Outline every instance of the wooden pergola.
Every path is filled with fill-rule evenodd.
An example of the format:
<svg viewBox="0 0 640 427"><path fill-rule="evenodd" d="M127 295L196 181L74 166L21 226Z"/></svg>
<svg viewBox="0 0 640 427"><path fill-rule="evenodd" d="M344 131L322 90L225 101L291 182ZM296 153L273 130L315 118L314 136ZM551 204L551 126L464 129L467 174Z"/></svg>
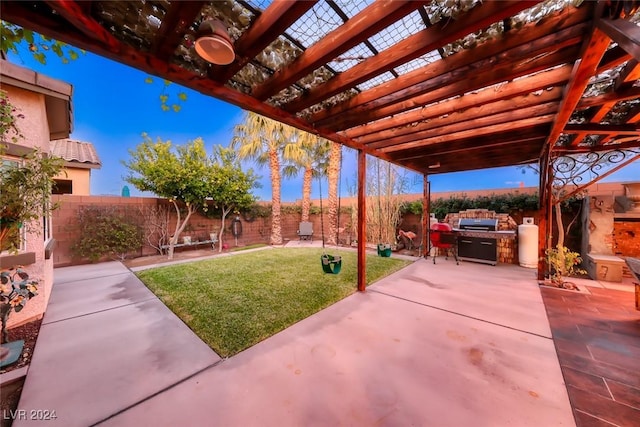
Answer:
<svg viewBox="0 0 640 427"><path fill-rule="evenodd" d="M550 195L553 160L563 155L620 151L629 163L640 147L640 20L639 1L586 1L574 8L571 1L470 0L452 1L303 1L273 0L263 9L261 0L190 1L76 1L1 1L0 16L4 20L136 68L358 150L358 213L365 212L366 154L371 155L422 174L427 188L427 175L493 167L539 163L541 199L540 248L542 254L550 230ZM227 27L237 57L230 65L211 65L193 51L197 28L206 19L218 19ZM365 288L365 218L360 214L358 232L358 290Z"/></svg>

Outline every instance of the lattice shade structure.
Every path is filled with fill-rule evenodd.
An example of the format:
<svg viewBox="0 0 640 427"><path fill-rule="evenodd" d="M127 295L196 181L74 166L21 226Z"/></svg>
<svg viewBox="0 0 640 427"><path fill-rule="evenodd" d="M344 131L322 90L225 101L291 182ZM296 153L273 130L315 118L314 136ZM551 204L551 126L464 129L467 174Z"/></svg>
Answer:
<svg viewBox="0 0 640 427"><path fill-rule="evenodd" d="M640 35L638 1L579 2L559 0L549 1L358 1L219 0L213 1L72 1L1 1L0 8L2 19L169 80L421 173L432 174L536 162L548 151L565 154L633 148L640 146ZM226 26L236 57L229 65L211 65L194 51L199 25L214 18Z"/></svg>

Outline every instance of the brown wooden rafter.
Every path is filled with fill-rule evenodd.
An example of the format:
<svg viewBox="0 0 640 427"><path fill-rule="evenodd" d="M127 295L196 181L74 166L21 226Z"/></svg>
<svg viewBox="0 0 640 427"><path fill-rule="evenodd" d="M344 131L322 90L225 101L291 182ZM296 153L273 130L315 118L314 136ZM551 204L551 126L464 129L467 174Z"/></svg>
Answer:
<svg viewBox="0 0 640 427"><path fill-rule="evenodd" d="M292 24L302 16L317 3L317 0L300 1L280 0L274 0L265 11L258 16L248 30L243 33L233 46L237 57L230 66L211 66L210 74L216 80L223 83L231 78L269 45Z"/></svg>
<svg viewBox="0 0 640 427"><path fill-rule="evenodd" d="M278 121L308 132L321 135L326 138L355 149L362 149L367 153L381 155L371 151L347 137L337 134L330 130L316 129L301 119L268 104L261 103L249 95L241 93L196 73L163 61L148 53L139 51L120 41L109 33L103 34L99 40L86 37L84 31L74 30L64 23L40 15L29 18L21 2L3 2L2 11L4 16L10 16L10 21L19 25L26 26L41 34L123 63L153 75L157 75L202 93L223 99L241 108L252 111ZM98 23L91 18L86 16L76 21L90 29L99 27ZM383 159L389 160L386 156L382 155Z"/></svg>
<svg viewBox="0 0 640 427"><path fill-rule="evenodd" d="M235 29L243 29L234 44L237 59L228 66L205 65L204 61L175 57L182 42L190 38L204 16L201 7L216 9L219 4L202 1L162 3L166 13L154 17L161 22L143 28L149 9L142 0L129 0L126 9L131 13L140 12L140 25L121 35L99 16L110 9L110 4L50 0L46 2L3 0L0 4L2 18L35 31L263 115L417 171L430 174L514 164L550 157L548 151L569 148L556 146L559 134L582 136L572 139L575 150L584 150L583 135L599 135L594 149L638 143L634 125L640 121L638 106L631 109L618 128L608 126L601 120L622 107L620 103L640 98L640 88L633 85L639 74L635 52L640 44L637 27L610 13L602 19L605 2L584 2L577 8L570 6L530 23L514 14L539 2L483 0L470 10L432 25L424 2L374 1L360 13L347 15L339 2L328 2L339 18L337 28L309 47L292 38L289 28L318 2L274 0L263 11L243 1L238 4L251 10L251 23L236 22ZM299 83L317 70L327 66L341 54L361 43L374 55L305 92ZM379 52L373 46L373 33L396 27L394 23L417 9L426 27ZM297 58L284 66L263 63L261 52L283 37L301 49ZM491 23L504 23L504 33L470 48L464 48L441 60L448 43L458 43L472 33L484 32ZM627 63L608 93L584 99L583 90L595 75ZM432 63L404 74L396 67L436 50L441 53ZM578 109L595 126L567 127L568 120ZM361 82L391 72L395 78L363 91ZM252 88L250 64L270 77ZM619 44L604 52L611 37ZM226 20L236 19L222 9L218 10ZM429 168L438 156L441 168ZM343 101L332 97L346 91ZM119 26L117 12L113 23Z"/></svg>
<svg viewBox="0 0 640 427"><path fill-rule="evenodd" d="M532 119L538 117L546 117L550 119L557 109L557 102L552 102L531 106L526 109L519 109L495 114L473 119L460 120L460 117L451 117L453 123L432 128L427 130L387 139L368 144L365 146L380 149L384 152L389 152L385 149L388 149L395 152L394 148L403 149L410 147L410 144L428 145L433 138L444 137L450 137L454 138L461 133L466 132L473 133L478 132L482 135L494 126L498 126L504 123L520 123L521 120ZM496 130L492 130L487 133L494 133Z"/></svg>
<svg viewBox="0 0 640 427"><path fill-rule="evenodd" d="M390 81L363 92L333 107L324 109L310 116L309 121L321 125L338 121L346 113L351 115L398 102L457 81L455 76L463 76L470 72L489 68L494 69L501 63L508 67L519 58L532 57L573 44L580 42L586 30L586 21L588 17L588 7L576 12L567 10L545 21L543 25L532 26L531 31L521 32L513 30L499 38L485 43L473 49L465 50L417 69Z"/></svg>
<svg viewBox="0 0 640 427"><path fill-rule="evenodd" d="M578 46L570 46L559 51L530 60L523 58L520 62L504 64L491 69L483 68L472 74L466 74L467 78L455 78L451 81L440 85L438 89L419 91L424 93L418 94L403 101L377 108L373 108L353 115L346 114L331 124L331 128L337 131L343 130L369 122L395 115L420 107L427 106L452 98L456 97L519 77L530 75L543 70L572 61L572 59L578 52ZM323 122L317 126L330 126ZM422 88L421 84L416 86Z"/></svg>
<svg viewBox="0 0 640 427"><path fill-rule="evenodd" d="M430 119L405 125L355 138L355 140L368 146L379 147L371 144L380 141L389 141L400 136L409 135L444 127L467 123L479 119L488 118L495 115L515 111L525 112L530 108L534 108L540 105L559 101L563 88L557 87L535 94L531 93L493 102L481 104L468 108L461 108L454 106L455 102L451 100L452 107L458 109Z"/></svg>
<svg viewBox="0 0 640 427"><path fill-rule="evenodd" d="M530 117L514 121L501 123L497 125L480 126L469 130L464 130L421 139L411 142L400 143L379 149L378 152L387 153L415 148L424 148L430 145L448 143L452 141L463 139L474 138L486 135L493 135L502 132L514 132L544 123L551 123L555 114L547 114L536 117Z"/></svg>
<svg viewBox="0 0 640 427"><path fill-rule="evenodd" d="M600 18L596 20L596 24L597 28L613 40L628 53L638 61L640 61L640 28L638 25L626 20L616 19L616 20Z"/></svg>
<svg viewBox="0 0 640 427"><path fill-rule="evenodd" d="M197 18L203 6L207 2L203 1L189 1L184 4L171 3L169 8L152 43L150 50L160 59L168 60L173 54L182 41L184 36L188 29Z"/></svg>
<svg viewBox="0 0 640 427"><path fill-rule="evenodd" d="M253 90L252 95L256 98L263 101L310 73L315 69L332 60L342 53L361 43L370 37L428 2L415 2L375 2L356 15L342 26L328 34L301 54L293 63L278 71L271 77Z"/></svg>
<svg viewBox="0 0 640 427"><path fill-rule="evenodd" d="M375 56L368 58L355 66L331 79L326 83L315 88L293 101L281 107L289 112L296 113L321 101L366 81L395 67L425 54L462 37L470 31L476 31L484 28L495 22L512 15L532 6L538 2L509 0L507 1L487 3L475 7L458 20L453 22L446 20L406 38L393 46L393 49L388 49Z"/></svg>
<svg viewBox="0 0 640 427"><path fill-rule="evenodd" d="M503 84L497 87L493 87L481 90L476 93L466 95L462 98L453 98L449 100L396 115L392 117L381 119L368 124L346 130L343 134L348 137L355 138L376 133L386 129L390 129L433 118L470 108L475 106L528 94L551 87L562 85L567 82L570 76L571 66L566 65Z"/></svg>
<svg viewBox="0 0 640 427"><path fill-rule="evenodd" d="M622 70L617 78L612 90L614 93L626 86L628 86L640 78L640 66L637 60L633 59L630 59ZM600 123L615 106L619 102L616 100L601 104L595 112L591 115L590 123ZM571 143L571 145L576 146L584 142L584 138L588 135L582 132L575 137ZM605 143L608 139L603 140L599 142Z"/></svg>

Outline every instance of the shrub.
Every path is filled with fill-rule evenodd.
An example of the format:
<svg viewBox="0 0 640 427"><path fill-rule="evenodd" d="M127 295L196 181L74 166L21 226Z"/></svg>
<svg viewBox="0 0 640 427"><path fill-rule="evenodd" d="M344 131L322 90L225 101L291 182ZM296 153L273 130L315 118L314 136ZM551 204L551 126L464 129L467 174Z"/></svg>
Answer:
<svg viewBox="0 0 640 427"><path fill-rule="evenodd" d="M83 206L78 211L79 240L75 242L71 248L73 254L80 257L87 258L94 263L103 257L108 256L114 259L124 260L127 253L139 249L142 244L142 231L140 226L124 212L118 211L115 207L89 206Z"/></svg>
<svg viewBox="0 0 640 427"><path fill-rule="evenodd" d="M556 247L545 250L546 259L545 259L549 267L549 278L553 285L564 287L567 282L563 279L568 276L579 274L585 274L586 272L578 267L582 262L582 260L579 253L571 251L570 249L564 246L556 246Z"/></svg>

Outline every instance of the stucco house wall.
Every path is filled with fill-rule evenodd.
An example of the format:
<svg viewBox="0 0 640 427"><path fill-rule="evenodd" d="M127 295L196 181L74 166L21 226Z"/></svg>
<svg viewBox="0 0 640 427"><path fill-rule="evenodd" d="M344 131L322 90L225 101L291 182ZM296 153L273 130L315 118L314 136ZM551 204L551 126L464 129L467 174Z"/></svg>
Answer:
<svg viewBox="0 0 640 427"><path fill-rule="evenodd" d="M2 60L0 64L1 82L0 89L7 93L9 101L16 109L16 113L22 115L17 120L17 126L24 138L20 138L16 143L5 143L5 156L10 157L18 156L34 148L48 154L51 136L60 131L59 124L66 118L66 126L62 125L62 134L70 132L70 98L72 90L71 85L55 80ZM26 249L17 255L35 253L35 262L24 266L30 277L39 280L38 295L29 301L25 308L18 313L12 313L9 318L8 327L16 326L41 317L45 312L49 299L53 282L53 258L45 256L45 246L52 242L46 241L42 232L27 232L26 237ZM3 267L11 264L15 259L12 254L2 253L0 259ZM42 225L40 220L31 224L34 230L42 230ZM52 111L66 107L67 111ZM66 98L66 102L58 103L58 101Z"/></svg>
<svg viewBox="0 0 640 427"><path fill-rule="evenodd" d="M77 195L81 196L90 194L90 187L91 169L82 169L70 167L65 167L63 171L55 177L55 179L66 180L72 181L72 195Z"/></svg>
<svg viewBox="0 0 640 427"><path fill-rule="evenodd" d="M54 190L54 194L69 194L81 196L85 196L90 194L90 186L91 170L101 168L101 161L94 146L89 142L73 140L68 138L62 138L51 141L50 146L50 151L52 156L59 157L64 160L63 170L55 178L59 185ZM69 181L72 187L69 189Z"/></svg>

